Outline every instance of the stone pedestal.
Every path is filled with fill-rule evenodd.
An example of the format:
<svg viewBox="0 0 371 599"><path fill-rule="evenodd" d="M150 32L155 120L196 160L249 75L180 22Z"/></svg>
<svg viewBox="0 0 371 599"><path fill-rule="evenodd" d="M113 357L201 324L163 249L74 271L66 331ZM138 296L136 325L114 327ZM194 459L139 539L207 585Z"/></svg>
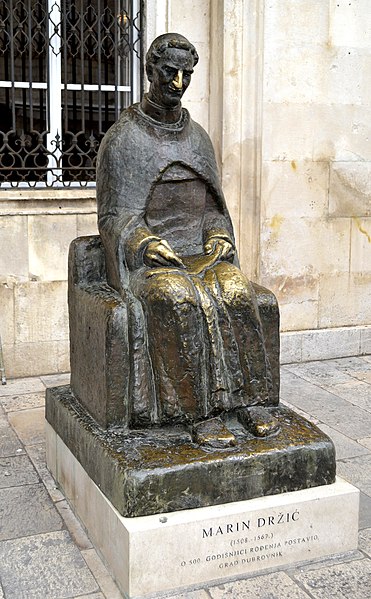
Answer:
<svg viewBox="0 0 371 599"><path fill-rule="evenodd" d="M125 597L132 599L142 597L153 597L155 593L189 588L214 581L219 582L273 568L283 567L356 549L357 545L359 490L338 478L335 483L314 488L220 505L134 518L123 518L96 485L51 426L47 422L47 458L48 466L78 516L84 524L93 543L105 561Z"/></svg>

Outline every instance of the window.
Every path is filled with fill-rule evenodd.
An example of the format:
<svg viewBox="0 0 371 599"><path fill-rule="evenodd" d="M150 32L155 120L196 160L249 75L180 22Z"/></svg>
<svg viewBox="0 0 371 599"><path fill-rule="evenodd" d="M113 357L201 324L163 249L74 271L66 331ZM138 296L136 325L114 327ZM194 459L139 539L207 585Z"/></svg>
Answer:
<svg viewBox="0 0 371 599"><path fill-rule="evenodd" d="M94 185L97 150L104 134L118 117L123 108L140 99L141 89L141 21L140 0L0 0L0 187L66 187Z"/></svg>

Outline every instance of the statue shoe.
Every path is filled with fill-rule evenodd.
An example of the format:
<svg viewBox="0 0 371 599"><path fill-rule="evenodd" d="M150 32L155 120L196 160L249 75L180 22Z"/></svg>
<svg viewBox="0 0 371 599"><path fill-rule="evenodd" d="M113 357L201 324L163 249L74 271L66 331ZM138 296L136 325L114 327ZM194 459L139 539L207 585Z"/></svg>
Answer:
<svg viewBox="0 0 371 599"><path fill-rule="evenodd" d="M257 437L266 437L278 433L280 429L280 425L277 419L271 415L268 409L262 406L254 406L243 408L238 410L237 415L239 421L247 431Z"/></svg>
<svg viewBox="0 0 371 599"><path fill-rule="evenodd" d="M221 449L233 446L236 444L236 437L228 429L220 418L216 417L194 424L192 428L192 437L194 442L200 445Z"/></svg>

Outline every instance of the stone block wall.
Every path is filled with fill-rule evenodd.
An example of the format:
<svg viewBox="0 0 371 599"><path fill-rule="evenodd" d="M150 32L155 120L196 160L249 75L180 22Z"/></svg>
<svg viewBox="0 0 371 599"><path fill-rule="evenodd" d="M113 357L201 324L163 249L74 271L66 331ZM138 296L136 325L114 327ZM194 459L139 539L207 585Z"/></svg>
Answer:
<svg viewBox="0 0 371 599"><path fill-rule="evenodd" d="M153 0L146 3L146 43L165 31L179 31L195 44L201 57L184 101L192 116L208 130L214 142L226 197L234 224L243 271L253 279L275 290L281 306L283 361L318 359L371 352L371 77L371 2L365 0ZM69 242L78 235L97 233L94 191L18 190L0 191L0 327L6 372L8 377L65 371L69 369L67 306L67 254Z"/></svg>
<svg viewBox="0 0 371 599"><path fill-rule="evenodd" d="M54 192L53 199L49 199L50 191L6 191L0 197L0 304L1 308L0 331L6 376L13 377L69 371L68 313L67 308L67 261L69 242L77 236L97 233L95 202L91 192L81 197L66 198L66 193Z"/></svg>
<svg viewBox="0 0 371 599"><path fill-rule="evenodd" d="M307 3L296 0L273 0L265 3L264 20L264 70L262 75L263 95L260 269L261 281L276 291L281 306L282 330L319 329L371 324L371 185L370 181L371 139L371 86L370 71L371 49L371 5L368 1L316 0Z"/></svg>

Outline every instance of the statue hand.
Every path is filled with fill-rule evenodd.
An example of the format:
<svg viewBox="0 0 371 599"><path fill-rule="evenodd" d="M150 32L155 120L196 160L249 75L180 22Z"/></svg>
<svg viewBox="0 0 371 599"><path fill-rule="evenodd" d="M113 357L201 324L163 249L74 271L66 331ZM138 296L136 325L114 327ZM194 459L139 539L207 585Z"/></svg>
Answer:
<svg viewBox="0 0 371 599"><path fill-rule="evenodd" d="M148 242L148 244L144 253L144 262L149 266L175 266L179 268L186 268L182 261L174 252L171 248L169 244L164 240L155 241Z"/></svg>
<svg viewBox="0 0 371 599"><path fill-rule="evenodd" d="M206 242L204 246L205 251L206 255L215 254L217 258L222 260L226 260L230 258L234 255L235 251L233 245L228 241L222 238L212 238Z"/></svg>

